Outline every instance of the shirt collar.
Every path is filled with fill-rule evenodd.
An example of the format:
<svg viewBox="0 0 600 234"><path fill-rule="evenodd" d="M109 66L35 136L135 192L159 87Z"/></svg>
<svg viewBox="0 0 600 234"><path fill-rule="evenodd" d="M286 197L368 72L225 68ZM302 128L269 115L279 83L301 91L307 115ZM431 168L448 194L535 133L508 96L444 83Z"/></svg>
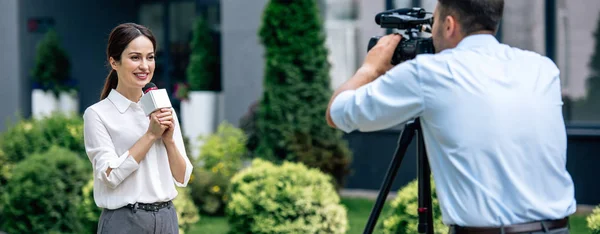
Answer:
<svg viewBox="0 0 600 234"><path fill-rule="evenodd" d="M130 106L133 102L128 99L114 89L112 89L107 98L113 103L120 113L124 113Z"/></svg>
<svg viewBox="0 0 600 234"><path fill-rule="evenodd" d="M470 35L462 39L457 46L457 48L471 48L499 44L499 42L493 35L489 34L477 34L473 35Z"/></svg>

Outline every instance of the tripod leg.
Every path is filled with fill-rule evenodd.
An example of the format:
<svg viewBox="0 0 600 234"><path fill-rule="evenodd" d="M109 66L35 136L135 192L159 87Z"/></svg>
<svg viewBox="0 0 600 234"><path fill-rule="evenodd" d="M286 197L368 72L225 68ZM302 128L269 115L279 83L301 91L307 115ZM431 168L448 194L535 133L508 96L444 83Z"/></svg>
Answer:
<svg viewBox="0 0 600 234"><path fill-rule="evenodd" d="M382 185L375 204L373 208L366 226L363 234L371 234L375 227L380 214L386 199L391 187L393 180L396 176L402 160L405 154L408 147L411 142L415 132L415 122L406 125L399 139L398 146L395 153L394 157L387 171L385 179Z"/></svg>
<svg viewBox="0 0 600 234"><path fill-rule="evenodd" d="M432 199L430 177L431 173L424 142L423 138L423 134L420 123L420 122L415 121L419 124L417 126L416 124L417 134L418 176L418 214L419 218L418 231L420 233L433 234L434 227L433 220Z"/></svg>

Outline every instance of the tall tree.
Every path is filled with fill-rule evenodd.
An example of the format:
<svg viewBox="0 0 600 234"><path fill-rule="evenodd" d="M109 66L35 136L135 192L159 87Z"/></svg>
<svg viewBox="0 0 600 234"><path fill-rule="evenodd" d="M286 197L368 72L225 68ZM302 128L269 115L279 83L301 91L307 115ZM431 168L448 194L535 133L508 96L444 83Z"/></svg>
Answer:
<svg viewBox="0 0 600 234"><path fill-rule="evenodd" d="M220 75L220 66L219 59L217 56L216 45L212 37L210 27L207 21L201 15L196 18L194 25L192 40L190 44L191 48L190 58L188 67L186 69L186 75L190 91L217 91L221 90Z"/></svg>
<svg viewBox="0 0 600 234"><path fill-rule="evenodd" d="M351 158L351 153L340 131L330 128L326 123L325 114L329 99L332 93L330 86L328 51L325 45L325 36L316 0L270 0L263 13L259 35L265 50L266 61L264 83L264 92L257 111L256 128L257 145L253 155L277 162L285 160L303 163L310 167L319 168L324 172L332 175L338 187L344 184Z"/></svg>

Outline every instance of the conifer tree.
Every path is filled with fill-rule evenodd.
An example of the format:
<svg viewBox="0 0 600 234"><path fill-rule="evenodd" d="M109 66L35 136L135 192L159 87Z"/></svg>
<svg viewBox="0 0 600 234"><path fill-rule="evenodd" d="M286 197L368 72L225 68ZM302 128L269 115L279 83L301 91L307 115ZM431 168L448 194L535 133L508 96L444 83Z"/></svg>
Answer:
<svg viewBox="0 0 600 234"><path fill-rule="evenodd" d="M265 50L266 61L264 83L264 92L257 111L256 128L257 145L252 155L276 162L286 161L301 162L310 167L318 168L334 177L337 188L343 185L351 159L351 153L340 131L329 127L325 119L325 113L331 93L329 72L330 66L327 59L328 53L325 43L326 38L323 29L316 0L270 0L263 13L259 35Z"/></svg>
<svg viewBox="0 0 600 234"><path fill-rule="evenodd" d="M34 66L31 72L35 83L43 90L52 90L56 96L61 91L69 91L71 88L69 84L70 79L69 75L70 71L70 64L67 53L61 46L59 37L57 33L54 29L50 29L39 43L37 49Z"/></svg>
<svg viewBox="0 0 600 234"><path fill-rule="evenodd" d="M189 91L218 91L221 89L220 76L220 66L219 59L217 56L216 46L213 41L210 28L207 22L202 16L198 16L195 22L193 32L192 40L190 44L191 48L191 52L188 66L186 70L187 81L189 86Z"/></svg>

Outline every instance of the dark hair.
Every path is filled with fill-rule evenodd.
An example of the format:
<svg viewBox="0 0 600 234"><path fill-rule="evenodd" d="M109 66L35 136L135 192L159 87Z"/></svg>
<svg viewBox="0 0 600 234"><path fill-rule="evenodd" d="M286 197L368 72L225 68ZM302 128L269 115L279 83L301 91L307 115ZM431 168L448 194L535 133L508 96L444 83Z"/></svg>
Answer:
<svg viewBox="0 0 600 234"><path fill-rule="evenodd" d="M462 31L466 36L474 32L482 30L488 30L496 33L503 15L504 5L504 0L437 0L440 4L439 13L440 20L451 14L456 17L459 24L461 25Z"/></svg>
<svg viewBox="0 0 600 234"><path fill-rule="evenodd" d="M130 42L140 36L145 36L152 42L154 51L156 48L156 40L152 32L144 26L133 23L124 23L115 27L111 32L109 36L106 52L108 62L112 58L117 61L121 61L121 55ZM111 90L116 88L118 83L118 77L116 71L110 67L110 63L109 65L110 71L106 79L103 89L101 93L100 100L105 99L111 91Z"/></svg>

